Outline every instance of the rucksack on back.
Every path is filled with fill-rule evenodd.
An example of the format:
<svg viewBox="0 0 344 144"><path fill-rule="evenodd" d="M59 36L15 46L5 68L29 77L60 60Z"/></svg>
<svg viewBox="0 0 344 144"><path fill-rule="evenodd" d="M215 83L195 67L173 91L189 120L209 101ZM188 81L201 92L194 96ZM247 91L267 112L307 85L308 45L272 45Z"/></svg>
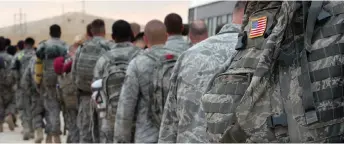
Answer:
<svg viewBox="0 0 344 144"><path fill-rule="evenodd" d="M57 76L54 70L53 63L55 58L60 56L64 56L66 53L66 48L59 45L51 45L44 42L43 44L42 42L43 47L38 51L36 53L37 57L42 60L43 68L42 84L43 84L46 86L55 87L57 83Z"/></svg>
<svg viewBox="0 0 344 144"><path fill-rule="evenodd" d="M99 41L98 42L90 41L86 43L81 47L80 48L80 54L77 60L76 71L77 69L76 80L76 86L80 89L87 92L91 92L91 85L93 78L93 71L97 61L100 57L104 53L109 50L109 47Z"/></svg>
<svg viewBox="0 0 344 144"><path fill-rule="evenodd" d="M286 105L288 120L290 120L289 125L291 142L312 142L316 143L328 142L332 143L339 142L343 142L344 128L344 87L343 83L344 77L344 64L343 60L344 48L343 33L344 9L343 11L344 2L340 1L312 1L306 3L305 8L309 7L305 16L307 20L305 24L304 35L300 41L300 46L295 48L296 57L291 65L280 65L281 72L280 73L281 84L284 84L281 90L282 95L289 101ZM284 75L289 72L291 76Z"/></svg>
<svg viewBox="0 0 344 144"><path fill-rule="evenodd" d="M146 56L155 61L155 65L152 76L152 93L151 102L152 120L153 120L155 125L159 128L160 126L162 116L164 109L164 107L167 97L170 86L170 78L172 74L174 66L177 60L179 55L177 53L170 51L166 51L161 54L162 53L154 53L154 49L150 52L146 53Z"/></svg>
<svg viewBox="0 0 344 144"><path fill-rule="evenodd" d="M107 53L103 55L108 59L109 62L107 66L104 70L105 75L103 77L103 81L102 79L103 85L103 91L105 95L107 100L105 101L107 102L106 106L113 106L110 108L114 111L111 114L115 115L116 113L120 92L125 78L127 68L129 63L140 51L141 50L137 48L133 48L132 50L128 52L129 56L121 55L114 55L111 53Z"/></svg>

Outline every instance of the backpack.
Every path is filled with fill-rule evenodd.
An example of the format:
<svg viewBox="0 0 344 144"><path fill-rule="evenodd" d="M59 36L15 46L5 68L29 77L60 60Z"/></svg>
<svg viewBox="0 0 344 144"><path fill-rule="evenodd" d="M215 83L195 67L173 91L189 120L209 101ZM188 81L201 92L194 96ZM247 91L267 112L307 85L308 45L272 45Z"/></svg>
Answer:
<svg viewBox="0 0 344 144"><path fill-rule="evenodd" d="M60 95L62 98L64 105L65 108L68 109L78 109L78 104L77 89L75 85L73 83L72 74L70 73L65 73L63 74L58 76L58 84Z"/></svg>
<svg viewBox="0 0 344 144"><path fill-rule="evenodd" d="M32 57L33 56L35 56L35 52L34 50L30 51L24 51L26 50L22 51L21 51L16 60L19 61L19 71L21 75L22 75L29 64Z"/></svg>
<svg viewBox="0 0 344 144"><path fill-rule="evenodd" d="M170 86L170 78L172 74L174 66L179 56L179 52L173 51L166 48L162 49L156 49L146 53L144 54L155 62L155 65L152 76L152 87L151 94L152 92L151 102L151 106L150 110L152 111L152 119L155 125L159 128L160 126L162 116L166 100ZM163 53L155 53L159 51Z"/></svg>
<svg viewBox="0 0 344 144"><path fill-rule="evenodd" d="M109 52L109 53L104 54L104 55L109 62L109 64L105 67L104 71L105 75L104 75L102 83L103 87L103 91L107 99L106 102L112 103L110 104L106 104L107 107L111 105L111 110L113 110L113 114L115 114L117 108L119 97L122 85L124 81L126 73L127 68L129 63L141 50L137 48L134 48L128 52L129 56L123 55L114 54Z"/></svg>
<svg viewBox="0 0 344 144"><path fill-rule="evenodd" d="M60 45L54 44L49 44L46 42L41 43L42 47L36 52L36 56L40 59L42 60L43 68L42 75L43 73L42 80L42 84L44 84L46 86L52 87L56 87L57 81L57 76L54 70L54 68L53 63L55 58L61 56L65 56L66 54L66 48Z"/></svg>
<svg viewBox="0 0 344 144"><path fill-rule="evenodd" d="M288 58L281 59L281 63L279 67L280 71L281 94L283 98L287 100L285 106L287 113L288 121L288 125L291 142L306 142L319 143L328 142L330 143L343 142L344 131L342 128L344 125L344 115L343 106L344 102L343 83L344 72L343 70L344 64L342 60L344 57L343 32L344 9L343 11L344 2L340 1L313 1L309 2L305 2L303 7L305 12L304 17L304 35L300 39L299 45L294 46L294 51L286 51L295 55L294 58Z"/></svg>
<svg viewBox="0 0 344 144"><path fill-rule="evenodd" d="M103 41L96 41L96 43L94 40L87 42L83 45L80 48L80 54L77 58L76 71L77 69L76 80L76 86L80 89L87 92L91 92L91 84L93 80L93 71L97 61L100 57L103 54L107 51L111 50L110 49Z"/></svg>
<svg viewBox="0 0 344 144"><path fill-rule="evenodd" d="M212 135L216 136L220 142L230 143L237 142L247 142L248 139L254 142L268 142L272 141L279 142L286 142L287 133L285 132L285 128L286 123L279 123L280 125L272 129L283 131L279 133L269 133L268 138L262 137L266 135L257 136L254 132L248 134L245 132L253 130L262 131L256 124L258 120L264 121L270 118L269 116L276 116L272 112L266 113L259 113L259 110L265 110L265 108L260 107L256 109L251 109L254 103L252 101L260 93L271 95L273 87L267 84L274 82L274 78L270 76L271 74L269 68L273 69L274 67L267 58L274 52L275 48L279 43L275 45L269 45L269 41L275 41L280 42L283 38L284 32L287 27L286 21L289 18L280 19L279 15L285 11L282 7L283 2L277 1L251 1L246 3L245 16L242 26L242 31L238 36L238 42L235 48L238 51L222 66L220 71L210 80L207 88L201 99L207 122L207 132ZM256 112L255 115L247 115L251 111ZM249 90L258 90L252 93L246 92ZM259 105L267 106L271 106L265 103ZM250 118L256 115L259 119ZM250 103L242 100L251 100ZM269 118L260 118L266 115ZM280 114L284 111L278 111ZM264 66L270 64L272 66Z"/></svg>

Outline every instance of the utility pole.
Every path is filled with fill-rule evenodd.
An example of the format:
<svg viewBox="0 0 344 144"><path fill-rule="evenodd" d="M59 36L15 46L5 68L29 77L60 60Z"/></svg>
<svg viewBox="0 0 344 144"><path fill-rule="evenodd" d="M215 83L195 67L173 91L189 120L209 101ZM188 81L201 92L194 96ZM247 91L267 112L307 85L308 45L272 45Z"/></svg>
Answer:
<svg viewBox="0 0 344 144"><path fill-rule="evenodd" d="M81 22L84 23L85 21L85 0L80 1L82 2L82 18Z"/></svg>
<svg viewBox="0 0 344 144"><path fill-rule="evenodd" d="M27 18L25 13L22 13L22 9L20 7L19 12L20 13L15 13L14 16L14 25L13 29L14 27L13 32L15 33L19 33L20 35L21 36L22 36L27 33L27 24L26 26L27 20L26 22Z"/></svg>

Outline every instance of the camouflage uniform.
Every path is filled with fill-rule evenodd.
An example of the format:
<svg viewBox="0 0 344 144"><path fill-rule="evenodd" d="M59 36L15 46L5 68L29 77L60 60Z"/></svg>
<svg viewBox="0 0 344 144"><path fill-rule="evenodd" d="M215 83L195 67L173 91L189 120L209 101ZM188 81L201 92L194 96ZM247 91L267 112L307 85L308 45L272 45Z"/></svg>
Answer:
<svg viewBox="0 0 344 144"><path fill-rule="evenodd" d="M20 69L14 71L14 75L16 79L16 104L19 111L20 116L23 128L26 133L32 133L34 129L33 129L31 121L32 121L32 117L30 108L31 106L29 98L23 90L20 83L21 77L24 73L25 70L28 66L28 62L29 64L30 60L26 60L32 58L30 57L35 56L35 50L32 48L26 48L21 51L15 54L14 58L12 61L12 68L16 67L16 61L20 61ZM26 57L28 59L22 59L24 58L22 57Z"/></svg>
<svg viewBox="0 0 344 144"><path fill-rule="evenodd" d="M117 109L118 99L119 98L114 98L109 100L108 104L109 104L107 111L106 110L107 115L105 118L101 118L100 121L101 124L100 129L100 142L105 143L113 143L114 129L115 117ZM132 53L130 52L137 52L135 51L140 49L136 47L130 42L121 42L123 43L118 43L114 44L109 52L113 57L117 57L122 56L129 60L132 58L130 58ZM108 74L104 71L105 69L109 64L109 60L106 56L102 56L98 60L94 70L94 81L101 79ZM120 93L120 91L117 92Z"/></svg>
<svg viewBox="0 0 344 144"><path fill-rule="evenodd" d="M176 50L182 51L182 52L187 50L190 46L185 40L184 40L182 35L172 35L170 36L169 36L165 44L165 47L168 48Z"/></svg>
<svg viewBox="0 0 344 144"><path fill-rule="evenodd" d="M15 101L15 97L13 89L13 85L15 80L12 74L9 70L7 71L11 74L7 75L8 80L2 80L7 84L0 84L1 93L0 96L0 124L2 124L3 123L6 116L8 115L12 115L13 118L15 116L16 108ZM6 61L9 66L11 62L13 58L14 57L6 53L6 51L2 51L1 53L0 51L0 57L1 57ZM11 66L6 67L9 69L10 67Z"/></svg>
<svg viewBox="0 0 344 144"><path fill-rule="evenodd" d="M44 128L44 124L43 120L44 116L44 110L43 99L38 92L38 87L35 82L34 79L34 68L36 57L32 57L29 64L25 70L24 74L22 76L20 83L24 95L22 96L28 101L23 104L29 105L27 106L29 107L24 107L29 109L31 115L31 119L30 123L31 123L33 129Z"/></svg>
<svg viewBox="0 0 344 144"><path fill-rule="evenodd" d="M60 111L61 111L60 107L60 103L58 99L56 88L56 84L53 86L48 86L44 84L44 82L43 81L40 87L40 93L43 98L43 101L46 112L46 127L45 132L50 135L54 135L58 136L62 134L60 126ZM41 48L43 48L44 44L53 46L57 46L65 48L64 52L66 55L68 48L68 47L65 42L57 38L52 38L42 43L38 46L37 51L40 51ZM44 78L44 74L43 72L43 76ZM44 64L44 59L43 62ZM57 75L56 78L57 80Z"/></svg>
<svg viewBox="0 0 344 144"><path fill-rule="evenodd" d="M158 141L159 128L155 126L151 117L152 115L150 108L151 103L150 100L152 96L151 89L152 77L155 64L155 61L144 54L152 51L155 53L160 51L161 52L165 51L163 45L155 45L148 49L142 54L133 59L129 64L127 69L126 76L121 92L118 104L115 123L115 142L132 142L132 135L133 133L131 128L135 123L135 132L134 141L141 143L154 143ZM134 122L135 117L136 121Z"/></svg>
<svg viewBox="0 0 344 144"><path fill-rule="evenodd" d="M76 88L73 84L72 80L71 73L63 73L62 75L58 75L59 95L60 98L63 103L62 106L63 110L63 114L65 125L65 127L68 131L67 139L66 143L79 143L79 130L77 126L78 103L76 92ZM64 61L65 64L73 60L70 56L67 56L65 62Z"/></svg>
<svg viewBox="0 0 344 144"><path fill-rule="evenodd" d="M91 97L92 93L90 92L85 92L78 89L77 93L79 100L79 106L77 118L77 126L79 129L80 143L86 143L99 142L99 129L100 129L98 125L99 124L98 119L99 121L98 116L96 112L95 111L95 104L92 100ZM77 60L80 54L80 48L82 48L83 47L79 47L75 55L72 66L72 77L74 82L76 81L76 77L77 73L76 66L79 62ZM111 47L112 43L108 41L101 37L93 37L93 39L86 42L93 42L104 41L104 43L110 47Z"/></svg>
<svg viewBox="0 0 344 144"><path fill-rule="evenodd" d="M206 125L205 114L200 104L201 97L206 88L208 82L213 75L219 70L219 66L232 56L234 52L234 47L237 41L237 33L228 33L229 31L233 31L238 26L226 25L222 30L223 34L217 35L209 38L195 45L180 56L175 66L174 71L171 77L171 87L166 102L159 135L159 143L198 143L203 142L208 143L213 141L214 137L210 136L206 131Z"/></svg>

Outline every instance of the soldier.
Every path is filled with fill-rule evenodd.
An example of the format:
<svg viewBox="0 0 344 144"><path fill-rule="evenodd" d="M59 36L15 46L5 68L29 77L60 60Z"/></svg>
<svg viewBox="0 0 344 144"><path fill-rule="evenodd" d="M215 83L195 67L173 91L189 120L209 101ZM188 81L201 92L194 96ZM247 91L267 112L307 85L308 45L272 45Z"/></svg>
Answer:
<svg viewBox="0 0 344 144"><path fill-rule="evenodd" d="M29 121L32 126L34 130L35 143L41 143L44 137L43 136L43 132L44 124L43 120L44 116L44 111L43 98L40 96L38 87L34 81L34 77L35 73L34 68L36 62L36 58L34 55L29 61L28 65L23 74L21 78L20 84L23 94L22 96L26 98L23 104L25 109L29 109L23 111L30 111L31 121Z"/></svg>
<svg viewBox="0 0 344 144"><path fill-rule="evenodd" d="M163 47L167 39L166 29L163 23L157 20L153 20L148 22L145 28L145 34L144 38L146 43L149 48L142 54L133 59L129 64L128 68L126 72L126 76L121 92L118 104L115 123L115 142L123 142L156 143L158 140L158 135L159 129L156 125L151 118L153 113L150 109L152 96L153 96L150 90L151 86L155 62L152 58L144 54L149 53L164 52L168 50ZM131 129L133 125L137 125L136 126L134 141L132 141L132 129ZM136 118L135 124L134 121L132 121Z"/></svg>
<svg viewBox="0 0 344 144"><path fill-rule="evenodd" d="M35 57L35 51L33 47L34 43L35 43L34 39L33 39L29 37L25 40L24 45L24 49L19 52L15 54L14 58L12 62L12 69L14 70L14 74L16 78L16 104L20 114L21 122L22 120L23 132L23 140L27 140L34 137L33 133L31 112L30 107L31 107L29 102L28 97L24 91L23 93L20 83L21 77L24 73L25 70L29 64L30 60L34 55Z"/></svg>
<svg viewBox="0 0 344 144"><path fill-rule="evenodd" d="M101 126L100 135L100 143L113 143L115 115L116 115L118 101L119 95L124 78L126 69L130 60L142 51L131 43L131 31L130 24L123 20L118 20L113 24L112 29L112 38L116 43L110 48L113 49L98 59L96 66L94 70L94 81L101 79L105 82L104 89L104 98L108 100L106 105L108 106L105 111L106 115L105 117L100 115Z"/></svg>
<svg viewBox="0 0 344 144"><path fill-rule="evenodd" d="M15 113L15 98L13 93L14 93L12 88L15 80L11 72L11 70L10 65L13 58L11 55L7 54L5 47L5 40L4 38L0 38L0 79L1 77L0 86L1 90L0 99L0 132L3 132L3 123L6 122L9 126L9 130L13 131L15 127L14 121Z"/></svg>
<svg viewBox="0 0 344 144"><path fill-rule="evenodd" d="M206 23L205 25L204 21L193 21L190 26L189 35L189 37L191 41L191 45L194 45L208 38L208 33Z"/></svg>
<svg viewBox="0 0 344 144"><path fill-rule="evenodd" d="M67 55L68 46L64 41L60 40L61 34L61 27L55 24L50 27L50 33L51 39L39 44L36 54L38 58L42 60L44 69L43 70L42 82L40 85L40 93L44 100L44 105L46 112L47 117L46 118L47 125L46 126L46 134L47 132L46 142L51 143L52 141L56 143L61 143L60 136L62 134L60 126L60 104L57 95L56 87L57 83L57 76L54 70L53 66L53 62L56 57L63 56Z"/></svg>
<svg viewBox="0 0 344 144"><path fill-rule="evenodd" d="M99 136L98 117L95 111L95 103L91 99L92 92L91 91L91 85L93 77L93 71L97 61L101 55L107 52L111 48L111 43L105 40L105 25L103 20L97 19L92 22L91 27L92 39L85 42L82 47L78 48L73 61L72 70L72 78L77 88L77 94L79 101L79 106L77 120L77 124L79 129L80 141L82 143L86 143L99 142Z"/></svg>
<svg viewBox="0 0 344 144"><path fill-rule="evenodd" d="M234 49L237 42L237 38L239 30L239 24L227 24L221 31L222 34L211 37L199 43L189 50L183 53L178 60L175 66L173 75L171 77L171 86L165 106L159 136L159 143L208 143L216 141L218 138L213 135L208 134L206 126L207 123L205 113L201 106L201 96L206 89L209 81L220 68L219 66L225 63L229 59L231 58L235 51ZM235 16L237 13L233 13Z"/></svg>
<svg viewBox="0 0 344 144"><path fill-rule="evenodd" d="M166 48L169 48L174 49L180 51L185 51L189 48L189 44L183 39L182 33L184 28L183 26L182 19L179 15L175 13L170 13L172 14L168 14L165 18L164 23L166 27L168 35L168 39L165 45Z"/></svg>

